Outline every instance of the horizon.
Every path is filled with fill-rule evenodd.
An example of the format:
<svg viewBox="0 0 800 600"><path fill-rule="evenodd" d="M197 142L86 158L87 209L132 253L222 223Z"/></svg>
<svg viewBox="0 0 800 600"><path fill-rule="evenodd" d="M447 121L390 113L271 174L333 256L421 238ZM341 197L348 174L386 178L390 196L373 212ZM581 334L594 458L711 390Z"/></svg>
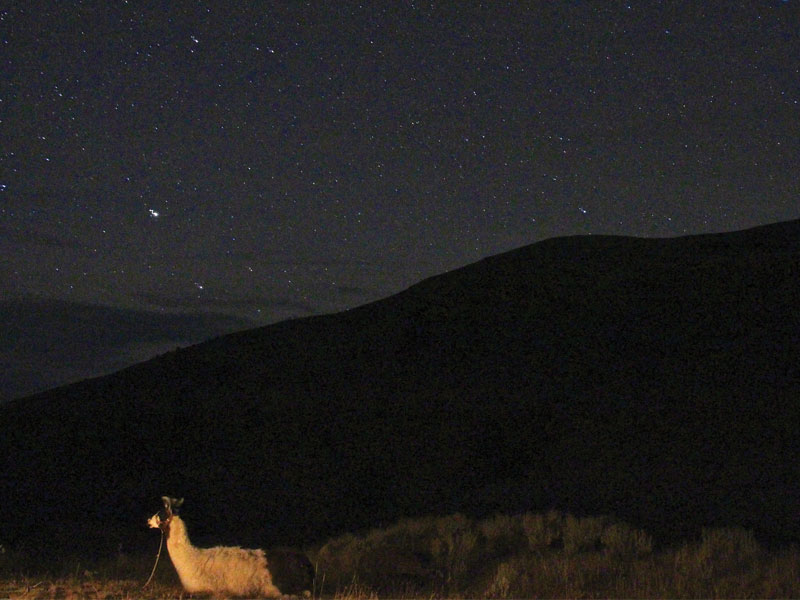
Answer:
<svg viewBox="0 0 800 600"><path fill-rule="evenodd" d="M544 242L576 237L613 237L650 240L673 239L730 234L799 221L795 219L730 231L669 236L634 236L607 234L580 234L548 238L481 258L474 262L422 278L395 292L354 304L340 306L326 312L292 311L274 320L260 322L231 312L186 312L175 308L131 308L55 298L16 296L0 301L0 318L5 308L7 315L6 331L15 331L16 342L5 350L8 373L15 373L15 361L29 366L26 370L10 376L13 380L0 383L5 392L0 397L0 403L46 391L53 388L108 374L151 359L175 349L188 347L231 333L264 327L299 318L337 314L397 295L427 280L444 275L482 261ZM91 360L105 360L104 365L94 369L84 366L59 378L41 374L48 367L55 369L58 363L53 361L36 364L36 354L25 353L25 348L33 347L49 331L69 328L68 322L78 318L89 326L103 327L103 335L116 325L120 330L119 341L108 340L97 349L92 350L92 338L71 336L64 340L64 347L81 349L76 353L87 356ZM112 362L99 357L113 353L123 355ZM68 355L56 353L56 360L63 360ZM35 324L33 314L43 323ZM41 377L45 383L35 383ZM0 344L0 357L4 350Z"/></svg>

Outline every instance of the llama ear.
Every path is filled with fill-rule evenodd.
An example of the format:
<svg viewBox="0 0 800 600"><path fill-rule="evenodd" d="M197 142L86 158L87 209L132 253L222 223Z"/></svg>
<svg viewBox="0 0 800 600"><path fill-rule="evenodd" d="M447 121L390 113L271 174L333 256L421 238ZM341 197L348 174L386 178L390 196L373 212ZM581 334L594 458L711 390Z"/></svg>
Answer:
<svg viewBox="0 0 800 600"><path fill-rule="evenodd" d="M172 505L173 509L177 509L181 507L184 501L184 497L179 499L173 498L172 501Z"/></svg>
<svg viewBox="0 0 800 600"><path fill-rule="evenodd" d="M171 507L171 498L170 498L166 496L162 496L162 500L165 507L168 511Z"/></svg>

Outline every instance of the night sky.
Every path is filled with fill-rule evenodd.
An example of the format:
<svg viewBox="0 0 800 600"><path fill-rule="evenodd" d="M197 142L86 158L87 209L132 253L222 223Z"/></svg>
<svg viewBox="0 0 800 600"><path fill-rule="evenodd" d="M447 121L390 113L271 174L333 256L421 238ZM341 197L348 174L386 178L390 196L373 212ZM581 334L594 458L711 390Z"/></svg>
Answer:
<svg viewBox="0 0 800 600"><path fill-rule="evenodd" d="M247 318L256 323L347 308L400 291L423 278L547 237L593 232L657 237L730 230L800 217L800 13L796 0L729 2L315 2L13 2L0 11L2 42L0 196L1 294L179 313L212 312Z"/></svg>

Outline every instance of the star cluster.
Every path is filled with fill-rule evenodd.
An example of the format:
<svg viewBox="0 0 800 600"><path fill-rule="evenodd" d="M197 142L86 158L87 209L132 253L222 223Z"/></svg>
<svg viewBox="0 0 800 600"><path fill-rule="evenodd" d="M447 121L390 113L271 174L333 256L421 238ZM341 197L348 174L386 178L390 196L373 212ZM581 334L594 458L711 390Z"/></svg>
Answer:
<svg viewBox="0 0 800 600"><path fill-rule="evenodd" d="M734 229L800 216L800 38L796 2L700 3L624 2L492 3L400 3L300 2L233 5L178 0L158 6L135 2L19 3L0 12L4 73L0 106L4 136L0 167L0 208L4 287L28 294L135 307L229 312L261 321L344 308L396 292L421 278L557 234L598 233L664 236Z"/></svg>

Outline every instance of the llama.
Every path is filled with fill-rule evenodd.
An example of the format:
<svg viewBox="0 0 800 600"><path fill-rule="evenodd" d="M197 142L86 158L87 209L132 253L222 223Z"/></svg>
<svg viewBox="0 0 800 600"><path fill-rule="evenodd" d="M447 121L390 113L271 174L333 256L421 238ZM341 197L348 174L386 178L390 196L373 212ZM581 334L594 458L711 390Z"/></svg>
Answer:
<svg viewBox="0 0 800 600"><path fill-rule="evenodd" d="M299 593L309 591L313 571L308 558L298 552L282 551L266 553L262 550L220 546L209 548L197 548L191 544L184 521L176 514L184 500L163 496L164 512L153 515L148 521L150 528L160 528L166 537L168 552L185 590L190 593L210 593L214 595L224 595L275 598L287 593Z"/></svg>

